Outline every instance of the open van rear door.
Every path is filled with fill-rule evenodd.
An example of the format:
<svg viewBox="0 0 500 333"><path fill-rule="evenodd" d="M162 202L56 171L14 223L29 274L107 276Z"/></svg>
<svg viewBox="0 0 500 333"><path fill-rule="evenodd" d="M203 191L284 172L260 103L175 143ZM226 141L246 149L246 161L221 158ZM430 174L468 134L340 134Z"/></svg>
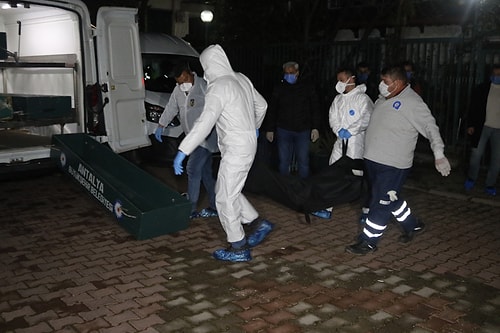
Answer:
<svg viewBox="0 0 500 333"><path fill-rule="evenodd" d="M108 143L115 152L119 153L150 145L146 127L146 120L144 104L145 92L143 81L143 73L137 19L137 9L116 7L102 7L98 10L96 23L97 27L97 50L99 78L99 83L103 92L104 116Z"/></svg>

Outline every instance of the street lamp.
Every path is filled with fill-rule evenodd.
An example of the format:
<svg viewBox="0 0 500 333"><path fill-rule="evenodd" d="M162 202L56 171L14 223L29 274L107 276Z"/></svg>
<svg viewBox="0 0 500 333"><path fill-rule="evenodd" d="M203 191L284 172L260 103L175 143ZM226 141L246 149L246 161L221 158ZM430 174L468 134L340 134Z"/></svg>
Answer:
<svg viewBox="0 0 500 333"><path fill-rule="evenodd" d="M200 14L201 21L205 23L205 46L208 46L208 25L213 19L213 12L210 10L203 10Z"/></svg>

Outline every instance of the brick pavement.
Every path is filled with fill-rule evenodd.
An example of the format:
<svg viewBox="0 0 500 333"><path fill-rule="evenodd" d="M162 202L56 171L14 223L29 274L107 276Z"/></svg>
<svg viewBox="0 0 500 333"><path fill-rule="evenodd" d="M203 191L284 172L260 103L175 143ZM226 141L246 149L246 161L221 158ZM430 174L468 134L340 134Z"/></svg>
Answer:
<svg viewBox="0 0 500 333"><path fill-rule="evenodd" d="M210 252L223 245L224 235L217 219L194 220L186 231L137 242L121 228L109 214L64 175L56 174L22 181L1 183L3 213L0 219L0 332L302 332L465 332L500 332L500 233L498 228L500 209L497 197L493 200L456 193L444 195L437 189L423 191L410 185L404 192L414 212L427 223L428 230L411 243L404 245L397 242L398 232L396 225L391 225L375 253L359 257L345 253L344 248L357 234L358 206L353 204L336 207L331 220L313 219L309 226L301 215L262 197L248 195L261 214L277 224L269 239L253 250L254 261L236 264L219 262L211 258ZM168 185L178 186L179 178Z"/></svg>

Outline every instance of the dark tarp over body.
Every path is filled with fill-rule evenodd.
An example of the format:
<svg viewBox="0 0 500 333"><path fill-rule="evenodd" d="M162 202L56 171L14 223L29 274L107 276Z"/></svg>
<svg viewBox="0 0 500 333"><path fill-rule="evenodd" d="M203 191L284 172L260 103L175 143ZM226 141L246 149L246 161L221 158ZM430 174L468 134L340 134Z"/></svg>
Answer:
<svg viewBox="0 0 500 333"><path fill-rule="evenodd" d="M290 176L283 176L276 171L272 170L263 162L256 159L250 171L246 182L245 189L250 192L267 196L275 201L295 210L308 214L312 212L334 206L339 204L348 203L360 199L364 190L363 176L354 176L352 170L363 170L363 164L362 160L353 160L344 155L340 160L317 173L306 179Z"/></svg>

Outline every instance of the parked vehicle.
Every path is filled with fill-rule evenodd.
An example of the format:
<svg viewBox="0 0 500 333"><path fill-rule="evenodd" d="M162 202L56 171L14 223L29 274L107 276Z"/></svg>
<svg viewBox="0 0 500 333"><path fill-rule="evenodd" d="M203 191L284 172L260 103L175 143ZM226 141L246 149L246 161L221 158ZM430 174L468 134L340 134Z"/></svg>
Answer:
<svg viewBox="0 0 500 333"><path fill-rule="evenodd" d="M176 84L175 78L173 76L173 70L180 62L189 63L191 69L199 75L203 75L201 65L198 60L199 54L189 43L180 38L161 33L140 33L140 39L144 76L145 87L146 91L145 104L148 134L152 145L142 150L142 158L152 161L161 162L169 162L173 160L177 151L177 148L184 135L180 125L179 119L175 118L168 127L164 127L162 143L158 142L154 137L154 133L158 125L159 119L163 111Z"/></svg>
<svg viewBox="0 0 500 333"><path fill-rule="evenodd" d="M51 165L50 155L51 139L52 134L71 133L85 133L110 147L115 153L121 153L150 145L144 103L145 95L136 8L102 7L98 10L95 28L91 23L89 12L85 4L79 0L39 0L18 2L0 2L0 78L2 82L0 89L0 174L7 174L13 171L24 171Z"/></svg>

